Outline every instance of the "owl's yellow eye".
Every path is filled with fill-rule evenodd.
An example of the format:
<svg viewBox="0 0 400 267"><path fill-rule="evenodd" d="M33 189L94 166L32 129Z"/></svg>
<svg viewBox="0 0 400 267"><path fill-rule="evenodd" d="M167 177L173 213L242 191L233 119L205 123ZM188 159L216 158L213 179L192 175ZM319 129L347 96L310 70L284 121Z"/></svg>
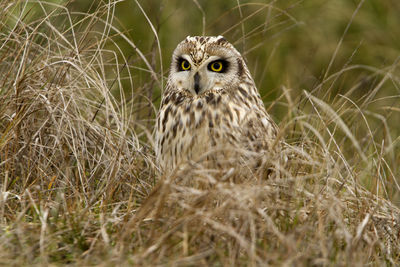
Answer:
<svg viewBox="0 0 400 267"><path fill-rule="evenodd" d="M182 60L181 65L181 69L185 71L189 70L191 67L190 63L186 60Z"/></svg>
<svg viewBox="0 0 400 267"><path fill-rule="evenodd" d="M223 65L221 61L216 61L212 63L211 62L210 68L212 71L217 72L221 72L223 68Z"/></svg>

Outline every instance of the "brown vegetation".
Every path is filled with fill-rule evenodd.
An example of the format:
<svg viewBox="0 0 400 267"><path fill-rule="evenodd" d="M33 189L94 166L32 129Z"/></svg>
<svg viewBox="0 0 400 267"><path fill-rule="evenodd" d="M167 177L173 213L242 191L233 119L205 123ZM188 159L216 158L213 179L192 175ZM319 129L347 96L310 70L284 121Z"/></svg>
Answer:
<svg viewBox="0 0 400 267"><path fill-rule="evenodd" d="M286 84L273 91L274 97L267 96L266 107L279 118L284 148L278 157L266 159L274 171L268 178L263 176L233 178L236 172L228 172L222 177L211 170L198 169L194 166L166 177L159 173L154 161L152 134L154 116L166 70L161 67L160 60L169 60L159 39L157 24L152 25L148 34L155 40L147 51L141 51L127 33L115 24L115 2L91 6L86 13L78 12L68 4L59 5L50 2L1 1L0 9L0 264L13 265L54 264L99 265L120 264L155 265L235 265L294 264L298 265L399 264L400 246L399 210L394 203L399 201L399 84L398 57L383 65L350 62L359 49L355 43L353 54L340 65L339 52L353 21L351 14L369 17L369 6L361 2L359 7L343 5L343 13L351 10L347 28L340 29L340 38L333 43L329 39L321 43L330 48L324 62L324 74L299 86L288 86L295 78L296 68L290 65ZM249 57L264 45L263 38L269 41L292 27L280 28L285 22L300 25L299 19L289 14L290 8L282 9L274 1L267 5L247 3L227 11L243 17L233 28L246 42ZM282 72L279 65L266 65L265 69L249 64L256 73L264 96L266 91L263 72L272 74ZM135 3L147 28L151 20L139 4ZM308 74L322 65L319 58L310 67ZM268 26L253 23L269 15ZM254 33L242 26L251 19ZM394 44L386 53L390 59L396 48ZM304 48L292 48L299 52L298 61L302 58ZM382 47L389 46L389 39L381 39ZM223 27L217 19L214 27ZM275 35L262 35L271 30ZM195 1L194 10L201 6ZM209 11L201 9L204 16Z"/></svg>

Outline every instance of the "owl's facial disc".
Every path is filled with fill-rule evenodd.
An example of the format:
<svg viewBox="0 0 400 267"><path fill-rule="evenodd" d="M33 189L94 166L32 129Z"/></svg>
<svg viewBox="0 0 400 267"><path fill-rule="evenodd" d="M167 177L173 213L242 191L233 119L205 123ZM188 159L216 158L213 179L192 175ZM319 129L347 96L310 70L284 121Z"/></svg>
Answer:
<svg viewBox="0 0 400 267"><path fill-rule="evenodd" d="M222 89L224 85L228 83L231 77L230 72L232 65L228 59L223 58L216 56L211 56L198 64L194 63L190 56L185 54L178 57L176 61L176 70L173 75L178 89L187 91L194 95L201 95L205 92L212 89L217 90Z"/></svg>

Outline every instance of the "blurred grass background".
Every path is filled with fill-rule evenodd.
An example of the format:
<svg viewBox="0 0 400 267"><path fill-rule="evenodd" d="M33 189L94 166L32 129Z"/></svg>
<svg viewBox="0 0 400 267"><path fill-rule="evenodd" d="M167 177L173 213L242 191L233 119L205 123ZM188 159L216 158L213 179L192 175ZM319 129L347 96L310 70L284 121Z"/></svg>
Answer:
<svg viewBox="0 0 400 267"><path fill-rule="evenodd" d="M188 35L203 35L203 27L206 35L223 35L237 47L244 55L261 93L267 101L272 101L279 96L279 88L284 84L299 93L304 89L310 91L322 82L325 76L339 71L349 65L365 65L382 69L396 63L400 53L400 2L395 0L380 0L358 1L350 0L268 1L206 1L152 0L135 2L137 1L122 1L117 5L115 13L120 29L130 37L140 49L150 55L154 49L156 39L151 27L143 14L145 12L157 32L162 50L161 62L166 77L170 62L170 57L176 45ZM363 69L358 69L345 74L333 87L329 94L332 99L339 93L344 94L356 83L362 81L363 85L353 92L354 101L366 94L376 85L376 78L370 77L369 73ZM96 1L82 1L71 2L71 10L86 12L96 7ZM399 92L389 82L379 93L389 95ZM121 42L120 45L125 54L135 54L131 47ZM330 69L326 70L341 39L341 45ZM156 56L156 70L160 71L160 58ZM352 20L353 15L359 4L360 8ZM283 117L277 111L274 116ZM351 21L351 25L345 33L346 28ZM136 71L135 76L142 75Z"/></svg>
<svg viewBox="0 0 400 267"><path fill-rule="evenodd" d="M381 81L383 75L388 72L398 74L397 66L400 52L400 2L395 0L380 0L358 1L351 0L267 1L182 1L176 0L162 1L158 0L138 1L119 2L115 9L116 24L137 46L151 62L157 72L164 71L164 79L168 74L171 54L178 43L189 35L217 35L223 35L236 46L245 57L261 94L267 106L282 96L281 86L289 88L294 96L302 96L302 90L307 90L331 103L338 98L338 94L345 95L358 105L362 104L366 98ZM380 86L373 104L368 104L369 109L383 115L390 123L400 120L399 114L388 109L382 112L382 107L392 106L399 101L399 89L391 82L390 78ZM70 3L70 10L84 12L96 9L96 1L75 1ZM118 45L125 55L132 55L131 62L137 67L136 63L143 64L135 55L135 50L121 39ZM142 85L151 80L148 72L136 69L132 71L135 84ZM286 115L286 109L278 104L270 107L274 117L279 123ZM151 97L156 106L160 105L160 86L152 84ZM392 134L397 137L400 133L400 129L391 128ZM124 88L128 95L133 92L127 82ZM161 47L161 59L157 45L158 39ZM376 122L372 127L380 127L382 122ZM338 75L326 82L326 77ZM347 68L351 70L342 71Z"/></svg>
<svg viewBox="0 0 400 267"><path fill-rule="evenodd" d="M338 78L328 91L331 100L338 94L345 94L357 83L363 83L357 89L352 91L352 99L356 102L371 91L379 80L368 67L383 70L397 64L400 50L400 2L393 0L379 0L359 1L351 0L267 1L235 0L214 2L202 0L185 1L173 0L164 1L160 0L134 1L121 1L115 5L113 24L126 34L147 57L157 72L164 70L164 77L167 77L171 54L178 43L189 35L224 35L245 57L260 91L267 103L279 97L281 86L290 87L295 93L300 94L302 90L312 91L329 75L340 72L347 66L360 66ZM97 7L107 2L86 0L74 1L52 0L55 6L60 4L74 14L73 20L77 22L88 14L96 10L95 14L107 20L107 13L101 14ZM149 80L147 70L139 71L135 59L136 53L126 41L116 36L108 47L114 50L116 45L122 54L131 57L131 64L135 65L134 76L139 85ZM32 7L25 10L27 22L32 21L43 13L43 7L27 2ZM393 95L400 91L388 81L378 93L382 95ZM159 100L160 90L159 85L155 90L154 101ZM284 117L278 110L273 114L278 118ZM60 26L66 20L65 16L60 16ZM22 7L26 1L18 1ZM125 88L127 93L131 92L131 88ZM157 40L162 52L158 51ZM323 95L327 92L316 92ZM395 67L390 71L398 71ZM12 12L18 13L18 8Z"/></svg>

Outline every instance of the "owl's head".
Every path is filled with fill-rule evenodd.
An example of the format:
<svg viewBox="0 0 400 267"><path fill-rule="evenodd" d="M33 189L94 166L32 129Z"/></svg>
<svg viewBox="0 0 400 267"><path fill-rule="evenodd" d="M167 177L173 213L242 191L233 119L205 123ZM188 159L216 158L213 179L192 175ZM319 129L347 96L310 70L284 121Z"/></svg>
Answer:
<svg viewBox="0 0 400 267"><path fill-rule="evenodd" d="M176 90L183 90L195 96L200 96L210 90L216 91L225 90L232 88L236 88L242 79L241 78L245 73L247 68L241 55L223 36L212 37L206 36L199 36L191 37L189 36L178 45L173 54L169 79L170 87Z"/></svg>

